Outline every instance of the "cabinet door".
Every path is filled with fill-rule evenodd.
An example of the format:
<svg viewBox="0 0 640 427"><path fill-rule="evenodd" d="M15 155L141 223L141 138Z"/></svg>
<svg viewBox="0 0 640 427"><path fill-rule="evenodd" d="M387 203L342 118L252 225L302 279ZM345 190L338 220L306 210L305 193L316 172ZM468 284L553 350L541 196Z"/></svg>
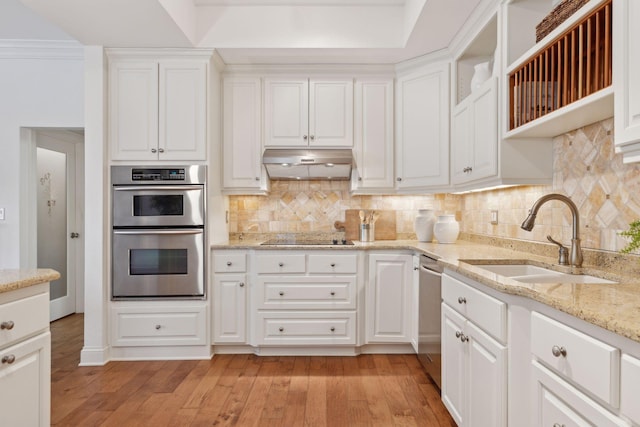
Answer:
<svg viewBox="0 0 640 427"><path fill-rule="evenodd" d="M306 147L308 143L308 111L309 99L307 79L264 79L264 106L265 122L264 143L265 147L279 146L284 147L291 146Z"/></svg>
<svg viewBox="0 0 640 427"><path fill-rule="evenodd" d="M161 62L159 68L159 134L158 151L160 160L206 160L207 96L207 63L199 61L191 62Z"/></svg>
<svg viewBox="0 0 640 427"><path fill-rule="evenodd" d="M493 426L498 427L507 425L507 349L485 334L471 322L467 322L465 334L470 338L464 343L468 348L468 361L466 379L467 388L469 395L466 417L466 426Z"/></svg>
<svg viewBox="0 0 640 427"><path fill-rule="evenodd" d="M213 281L214 291L213 299L214 305L213 319L214 324L213 327L214 334L213 339L214 344L219 343L246 343L246 325L247 295L246 276L243 274L216 274Z"/></svg>
<svg viewBox="0 0 640 427"><path fill-rule="evenodd" d="M396 149L397 183L398 189L420 189L448 185L449 181L449 64L441 64L398 79L397 92L397 145Z"/></svg>
<svg viewBox="0 0 640 427"><path fill-rule="evenodd" d="M442 400L457 425L461 426L466 419L465 407L467 394L466 390L465 375L468 346L460 340L459 334L465 333L464 326L466 322L464 318L453 310L443 303L442 308L441 336L442 354L442 388L441 390Z"/></svg>
<svg viewBox="0 0 640 427"><path fill-rule="evenodd" d="M0 389L4 391L3 396L0 400L0 418L3 426L50 426L50 363L51 357L50 334L47 332L0 351L0 358L11 358L12 362L3 362L0 368Z"/></svg>
<svg viewBox="0 0 640 427"><path fill-rule="evenodd" d="M259 78L225 78L223 100L224 104L223 139L223 188L228 189L252 189L259 190L266 186L266 177L262 174L261 157L261 84Z"/></svg>
<svg viewBox="0 0 640 427"><path fill-rule="evenodd" d="M472 117L472 110L469 101L465 100L456 107L452 115L451 144L451 153L452 157L451 161L452 167L451 175L453 184L465 183L468 179L468 169L472 163L471 155L473 148L472 136L470 132Z"/></svg>
<svg viewBox="0 0 640 427"><path fill-rule="evenodd" d="M353 191L362 193L369 189L376 189L389 190L394 188L393 105L393 79L380 79L378 80L358 80L355 85L354 149L356 167L353 174Z"/></svg>
<svg viewBox="0 0 640 427"><path fill-rule="evenodd" d="M313 147L353 147L353 80L311 80L309 84L309 145Z"/></svg>
<svg viewBox="0 0 640 427"><path fill-rule="evenodd" d="M485 178L497 175L497 151L499 142L497 132L497 78L492 78L478 89L478 93L473 95L472 101L473 117L471 132L471 136L473 140L473 162L471 166L470 176L471 180Z"/></svg>
<svg viewBox="0 0 640 427"><path fill-rule="evenodd" d="M637 22L640 18L640 2L631 0L615 0L613 4L613 37L615 41L613 45L613 83L615 94L614 124L615 128L615 141L616 149L623 152L625 157L624 162L640 162L640 27Z"/></svg>
<svg viewBox="0 0 640 427"><path fill-rule="evenodd" d="M366 324L368 342L404 342L409 343L411 339L411 323L412 315L411 310L412 276L412 256L404 254L371 254L369 258L369 282L367 291Z"/></svg>
<svg viewBox="0 0 640 427"><path fill-rule="evenodd" d="M158 64L154 62L116 62L111 63L109 69L109 139L113 160L157 160L158 132Z"/></svg>

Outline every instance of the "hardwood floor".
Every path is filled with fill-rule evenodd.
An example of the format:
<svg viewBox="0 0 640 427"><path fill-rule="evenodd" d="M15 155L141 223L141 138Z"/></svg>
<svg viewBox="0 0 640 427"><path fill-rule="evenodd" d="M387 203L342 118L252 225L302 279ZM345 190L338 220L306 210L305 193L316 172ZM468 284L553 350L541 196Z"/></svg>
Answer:
<svg viewBox="0 0 640 427"><path fill-rule="evenodd" d="M102 367L78 367L83 337L83 315L73 315L52 323L52 425L65 426L285 426L456 426L440 401L440 396L413 355L363 355L355 357L260 357L252 355L215 355L212 360L195 361L111 362Z"/></svg>

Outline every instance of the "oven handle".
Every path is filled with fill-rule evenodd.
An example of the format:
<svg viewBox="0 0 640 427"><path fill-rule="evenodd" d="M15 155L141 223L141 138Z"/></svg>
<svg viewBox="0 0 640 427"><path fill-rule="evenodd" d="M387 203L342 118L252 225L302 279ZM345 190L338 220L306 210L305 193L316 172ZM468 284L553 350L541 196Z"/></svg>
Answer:
<svg viewBox="0 0 640 427"><path fill-rule="evenodd" d="M202 234L204 230L200 229L173 229L171 230L113 230L113 234L126 235L142 235L146 234L157 235L181 235Z"/></svg>
<svg viewBox="0 0 640 427"><path fill-rule="evenodd" d="M179 191L190 190L202 190L204 185L148 185L146 186L115 186L113 187L115 191L149 191L162 190L160 191L169 190Z"/></svg>

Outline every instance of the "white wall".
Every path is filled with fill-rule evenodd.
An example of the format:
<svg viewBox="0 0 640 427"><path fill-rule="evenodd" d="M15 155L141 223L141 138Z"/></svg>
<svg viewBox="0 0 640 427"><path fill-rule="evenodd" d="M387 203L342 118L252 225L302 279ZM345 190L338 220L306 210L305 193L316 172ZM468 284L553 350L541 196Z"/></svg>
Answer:
<svg viewBox="0 0 640 427"><path fill-rule="evenodd" d="M20 268L20 219L25 213L20 213L20 127L84 128L84 71L83 48L75 42L54 43L16 42L1 41L0 49L0 208L5 208L6 219L0 222L0 268Z"/></svg>

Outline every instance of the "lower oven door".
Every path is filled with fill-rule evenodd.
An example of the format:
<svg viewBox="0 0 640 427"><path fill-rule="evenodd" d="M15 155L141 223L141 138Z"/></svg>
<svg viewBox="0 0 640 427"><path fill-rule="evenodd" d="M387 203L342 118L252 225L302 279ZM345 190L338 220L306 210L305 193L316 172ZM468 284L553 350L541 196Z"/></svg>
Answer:
<svg viewBox="0 0 640 427"><path fill-rule="evenodd" d="M200 299L204 297L204 230L199 229L135 229L113 230L112 261L112 299L153 298Z"/></svg>

